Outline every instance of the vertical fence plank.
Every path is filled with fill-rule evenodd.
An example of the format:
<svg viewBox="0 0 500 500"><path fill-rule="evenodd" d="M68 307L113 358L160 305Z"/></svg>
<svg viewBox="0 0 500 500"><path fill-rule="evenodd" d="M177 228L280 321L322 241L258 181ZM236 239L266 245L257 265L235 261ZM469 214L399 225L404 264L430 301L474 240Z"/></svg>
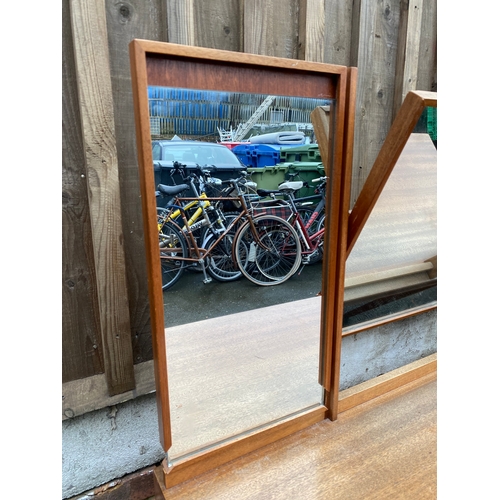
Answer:
<svg viewBox="0 0 500 500"><path fill-rule="evenodd" d="M348 66L352 66L351 59L351 49L353 33L353 25L352 21L353 13L353 2L325 1L325 25L326 27L324 37L324 62L328 63Z"/></svg>
<svg viewBox="0 0 500 500"><path fill-rule="evenodd" d="M403 71L403 85L402 89L401 102L403 101L407 93L411 90L417 90L417 80L419 53L422 16L423 0L410 0L408 11L408 20L406 41L405 48L405 63ZM397 75L401 68L396 68ZM398 108L402 105L399 103Z"/></svg>
<svg viewBox="0 0 500 500"><path fill-rule="evenodd" d="M242 30L243 12L242 0L212 0L208 2L194 2L194 19L195 45L203 47L240 52L243 50L243 34Z"/></svg>
<svg viewBox="0 0 500 500"><path fill-rule="evenodd" d="M167 1L167 36L168 42L186 45L195 45L194 13L193 0L178 0L174 1Z"/></svg>
<svg viewBox="0 0 500 500"><path fill-rule="evenodd" d="M416 89L437 92L437 0L423 0L421 29L420 38L419 57L417 83Z"/></svg>
<svg viewBox="0 0 500 500"><path fill-rule="evenodd" d="M394 99L393 114L393 120L396 115L408 91L413 90L417 90L417 80L420 44L420 37L422 18L422 0L403 0L401 4L396 66Z"/></svg>
<svg viewBox="0 0 500 500"><path fill-rule="evenodd" d="M299 7L299 47L298 58L308 61L323 62L325 55L325 49L324 45L327 41L325 30L325 0L300 0ZM327 31L331 31L329 26Z"/></svg>
<svg viewBox="0 0 500 500"><path fill-rule="evenodd" d="M104 0L71 0L71 19L74 39L79 41L74 46L86 166L87 189L89 197L92 238L95 260L99 316L103 346L105 372L110 396L135 388L128 300L126 290L125 261L124 257L120 199L112 95L109 67L108 46Z"/></svg>
<svg viewBox="0 0 500 500"><path fill-rule="evenodd" d="M299 5L298 0L246 0L244 4L244 52L272 56L298 59L298 21Z"/></svg>
<svg viewBox="0 0 500 500"><path fill-rule="evenodd" d="M361 5L363 0L353 0L352 2L351 21L350 25L351 29L350 48L350 66L358 68L359 50L360 26L361 9Z"/></svg>
<svg viewBox="0 0 500 500"><path fill-rule="evenodd" d="M138 171L129 52L128 48L129 42L135 38L148 39L161 41L166 39L166 20L163 0L151 0L146 3L141 0L135 0L124 3L113 0L106 0L106 14L109 45L110 72L114 99L113 99L121 201L123 235L127 277L127 285L129 301L134 363L152 360L151 330L144 242L142 213L140 197L140 184Z"/></svg>
<svg viewBox="0 0 500 500"><path fill-rule="evenodd" d="M393 107L395 70L399 21L399 0L388 0L384 2L374 2L370 0L363 0L360 7L360 32L358 62L358 77L356 111L355 140L353 166L353 178L351 196L351 207L356 200L383 143L392 122L392 111Z"/></svg>
<svg viewBox="0 0 500 500"><path fill-rule="evenodd" d="M82 174L82 167L85 163L76 80L70 19L69 3L65 1L62 6L63 29L62 34L62 170L62 350L63 354L62 367L62 382L89 377L104 371L100 333L98 306L95 300L96 290L96 281L86 181Z"/></svg>
<svg viewBox="0 0 500 500"><path fill-rule="evenodd" d="M397 45L396 66L394 85L394 102L392 116L393 120L401 105L403 98L403 84L406 54L406 45L408 33L409 9L410 0L401 0L400 5L400 15L398 37Z"/></svg>

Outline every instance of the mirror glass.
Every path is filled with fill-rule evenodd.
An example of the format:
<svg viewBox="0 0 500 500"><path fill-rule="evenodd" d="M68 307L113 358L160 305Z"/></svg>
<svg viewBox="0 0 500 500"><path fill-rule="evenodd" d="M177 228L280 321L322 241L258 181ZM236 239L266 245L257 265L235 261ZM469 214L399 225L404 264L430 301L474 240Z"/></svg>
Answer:
<svg viewBox="0 0 500 500"><path fill-rule="evenodd" d="M437 137L436 108L427 107L409 138L376 204L346 262L346 273L343 327L347 329L393 314L435 302L437 298Z"/></svg>
<svg viewBox="0 0 500 500"><path fill-rule="evenodd" d="M167 217L173 218L171 205L181 206L194 201L193 209L185 208L186 220L201 206L196 200L176 200L174 192L162 186L190 186L178 195L193 198L203 193L212 198L198 217L191 221L190 231L182 234L191 261L178 261L167 252L162 260L165 287L163 291L173 445L168 454L172 461L312 407L322 404L323 392L318 380L322 263L322 231L324 212L320 204L327 181L310 117L316 106L331 106L332 115L336 104L330 100L273 95L262 95L150 86L148 90L160 239L171 245L174 240ZM287 181L296 206L310 235L320 234L308 243L312 246L289 279L273 286L256 284L239 272L230 248L237 239L237 230L244 218L231 225L243 211L230 180L238 179L244 202L249 205L266 202L266 212L289 218L293 213L281 203L289 198L288 192L268 193ZM197 248L208 250L215 241L207 231L203 212L214 225L226 236L203 258L197 258ZM243 261L252 254L251 246L237 250L245 253ZM179 218L174 220L181 232L186 222ZM213 197L222 196L230 199L216 201ZM176 281L169 277L178 274Z"/></svg>

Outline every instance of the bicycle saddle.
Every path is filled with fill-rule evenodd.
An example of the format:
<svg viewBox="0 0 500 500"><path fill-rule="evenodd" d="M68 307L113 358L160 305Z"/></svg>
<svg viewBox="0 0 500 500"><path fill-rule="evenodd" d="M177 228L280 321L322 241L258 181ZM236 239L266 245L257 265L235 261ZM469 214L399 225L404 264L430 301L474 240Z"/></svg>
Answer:
<svg viewBox="0 0 500 500"><path fill-rule="evenodd" d="M205 184L210 184L220 186L218 185L222 185L222 180L218 178L214 177L210 177L205 180Z"/></svg>
<svg viewBox="0 0 500 500"><path fill-rule="evenodd" d="M279 191L296 191L302 188L304 184L303 181L285 181L278 186Z"/></svg>
<svg viewBox="0 0 500 500"><path fill-rule="evenodd" d="M162 184L158 184L157 189L161 194L169 196L173 196L178 194L188 189L189 189L190 186L186 184L183 184L172 186Z"/></svg>

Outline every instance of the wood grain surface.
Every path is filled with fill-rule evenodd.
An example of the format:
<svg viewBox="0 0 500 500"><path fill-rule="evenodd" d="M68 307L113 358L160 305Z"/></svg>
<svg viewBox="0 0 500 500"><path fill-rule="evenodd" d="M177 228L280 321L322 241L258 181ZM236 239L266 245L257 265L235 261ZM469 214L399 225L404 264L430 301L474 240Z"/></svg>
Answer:
<svg viewBox="0 0 500 500"><path fill-rule="evenodd" d="M69 3L63 1L62 6L63 31L62 58L62 200L62 347L63 354L62 373L62 383L91 376L104 372L104 366L97 297L97 289L87 186L86 178L82 174L82 166L85 162L78 93L76 87L76 75Z"/></svg>
<svg viewBox="0 0 500 500"><path fill-rule="evenodd" d="M352 202L356 201L391 126L393 105L398 34L399 30L400 0L389 0L385 2L360 2L359 13L359 40L357 60L350 63L359 68L356 108L355 144L354 155L352 189Z"/></svg>
<svg viewBox="0 0 500 500"><path fill-rule="evenodd" d="M136 132L134 124L134 113L128 45L135 38L145 38L153 40L164 40L165 35L164 22L164 2L157 0L130 3L116 2L107 0L106 5L106 14L109 45L111 82L114 94L120 97L113 100L122 216L122 222L130 311L134 364L153 359L149 305L147 298L146 261L144 249L144 229L140 199L140 184L137 163Z"/></svg>
<svg viewBox="0 0 500 500"><path fill-rule="evenodd" d="M104 363L110 396L131 390L135 388L129 308L123 240L120 193L114 115L104 3L98 1L86 2L71 0L70 5L72 27L75 39L87 41L74 45L78 95L81 107L81 116L85 162L83 175L87 183L95 267L97 297Z"/></svg>
<svg viewBox="0 0 500 500"><path fill-rule="evenodd" d="M299 51L298 58L310 61L324 62L325 23L325 3L321 0L299 0ZM336 62L336 64L345 64Z"/></svg>
<svg viewBox="0 0 500 500"><path fill-rule="evenodd" d="M335 422L323 421L196 478L168 489L164 485L162 468L156 470L157 499L224 500L239 500L262 499L285 500L298 498L310 500L381 499L435 499L437 495L437 404L435 372L424 378L340 414Z"/></svg>
<svg viewBox="0 0 500 500"><path fill-rule="evenodd" d="M408 2L402 2L401 6L397 50L395 86L394 95L393 118L395 117L408 91L417 89L417 80L420 49L420 38L422 23L423 0L411 0Z"/></svg>
<svg viewBox="0 0 500 500"><path fill-rule="evenodd" d="M194 23L196 28L194 45L202 47L210 47L218 49L241 52L243 49L243 2L231 0L211 0L207 2L194 1Z"/></svg>
<svg viewBox="0 0 500 500"><path fill-rule="evenodd" d="M265 55L298 59L298 48L299 0L253 0L244 2L244 10L243 14L244 24L244 52Z"/></svg>

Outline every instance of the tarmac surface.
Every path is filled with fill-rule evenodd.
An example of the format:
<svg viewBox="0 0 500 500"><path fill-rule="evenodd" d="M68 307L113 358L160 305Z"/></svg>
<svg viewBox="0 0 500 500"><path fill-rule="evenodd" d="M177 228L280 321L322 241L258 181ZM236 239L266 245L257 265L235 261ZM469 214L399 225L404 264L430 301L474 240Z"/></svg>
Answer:
<svg viewBox="0 0 500 500"><path fill-rule="evenodd" d="M259 286L242 277L234 282L219 282L215 280L207 284L203 284L203 274L198 271L186 271L173 287L163 292L164 305L165 327L170 327L221 316L256 309L267 306L299 300L316 296L321 291L322 267L321 262L305 266L300 274L297 274L282 284L273 286Z"/></svg>

